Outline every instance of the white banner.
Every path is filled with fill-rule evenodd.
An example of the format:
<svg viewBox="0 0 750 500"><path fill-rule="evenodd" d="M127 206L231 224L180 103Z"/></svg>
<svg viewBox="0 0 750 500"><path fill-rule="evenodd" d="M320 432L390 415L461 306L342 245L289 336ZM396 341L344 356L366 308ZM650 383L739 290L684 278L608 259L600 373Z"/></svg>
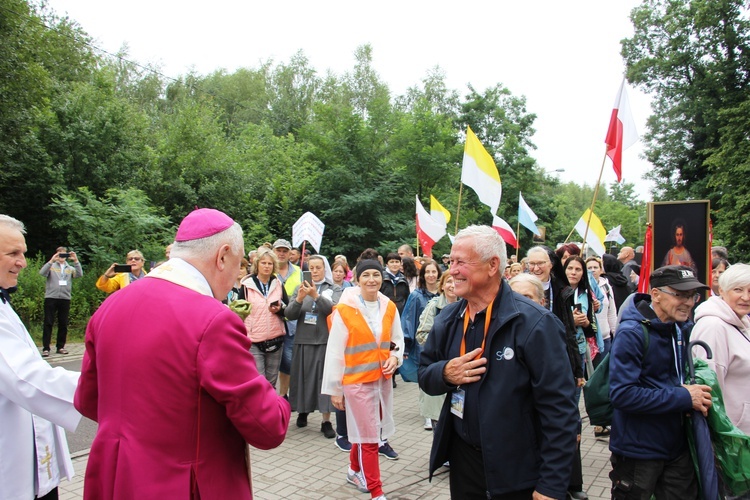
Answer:
<svg viewBox="0 0 750 500"><path fill-rule="evenodd" d="M320 252L325 225L320 219L310 212L306 212L294 223L292 231L292 243L294 247L300 247L305 239L312 245L316 252Z"/></svg>

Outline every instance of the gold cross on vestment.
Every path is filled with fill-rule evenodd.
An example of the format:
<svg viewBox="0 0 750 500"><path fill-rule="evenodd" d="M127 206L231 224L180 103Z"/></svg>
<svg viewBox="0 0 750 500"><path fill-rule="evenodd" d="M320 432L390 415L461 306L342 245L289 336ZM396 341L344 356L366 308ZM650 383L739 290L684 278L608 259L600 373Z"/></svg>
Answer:
<svg viewBox="0 0 750 500"><path fill-rule="evenodd" d="M48 478L50 479L52 478L51 469L51 460L52 456L50 452L49 445L45 446L46 455L41 461L41 465L46 465L48 474Z"/></svg>

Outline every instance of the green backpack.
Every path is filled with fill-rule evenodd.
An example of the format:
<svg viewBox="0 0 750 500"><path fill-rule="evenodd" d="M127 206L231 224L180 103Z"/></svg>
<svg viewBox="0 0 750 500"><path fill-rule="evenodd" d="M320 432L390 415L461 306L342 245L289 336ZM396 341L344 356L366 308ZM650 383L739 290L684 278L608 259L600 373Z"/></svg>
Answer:
<svg viewBox="0 0 750 500"><path fill-rule="evenodd" d="M598 426L610 426L612 421L613 409L609 394L610 386L610 377L609 362L610 354L608 353L589 378L583 388L585 406L591 425ZM643 344L644 348L642 362L648 350L649 344L649 335L645 324L641 323L643 334Z"/></svg>

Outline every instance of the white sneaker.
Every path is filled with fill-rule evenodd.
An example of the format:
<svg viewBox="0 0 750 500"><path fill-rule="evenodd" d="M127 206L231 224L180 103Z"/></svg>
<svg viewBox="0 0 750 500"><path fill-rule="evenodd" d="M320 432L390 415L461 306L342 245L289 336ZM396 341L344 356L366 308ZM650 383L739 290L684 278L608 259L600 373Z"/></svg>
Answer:
<svg viewBox="0 0 750 500"><path fill-rule="evenodd" d="M425 421L424 425L424 429L429 431L433 429L432 422L430 418L426 418Z"/></svg>
<svg viewBox="0 0 750 500"><path fill-rule="evenodd" d="M379 496L372 499L373 500L387 500L385 495L381 495Z"/></svg>
<svg viewBox="0 0 750 500"><path fill-rule="evenodd" d="M355 472L350 468L349 468L346 479L348 483L353 484L360 492L365 493L369 493L369 489L367 488L365 479L363 474L361 471Z"/></svg>

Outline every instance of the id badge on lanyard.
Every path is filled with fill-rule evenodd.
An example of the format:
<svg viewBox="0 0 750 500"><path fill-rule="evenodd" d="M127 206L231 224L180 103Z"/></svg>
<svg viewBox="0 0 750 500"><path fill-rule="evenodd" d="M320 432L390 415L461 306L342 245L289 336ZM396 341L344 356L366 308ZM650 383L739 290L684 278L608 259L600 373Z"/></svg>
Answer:
<svg viewBox="0 0 750 500"><path fill-rule="evenodd" d="M312 312L306 312L304 319L304 324L312 325L316 325L318 316L316 312L316 303L313 298L312 308ZM318 295L320 295L321 286L318 286L317 289Z"/></svg>
<svg viewBox="0 0 750 500"><path fill-rule="evenodd" d="M451 393L451 413L455 415L459 418L463 419L464 408L466 395L465 391L460 387L459 387ZM491 311L494 300L487 306L485 320L483 340L481 345L482 351L477 358L481 357L483 353L491 319ZM466 332L468 328L470 313L468 304L464 315L464 324L463 335L460 348L460 355L463 356L466 352Z"/></svg>
<svg viewBox="0 0 750 500"><path fill-rule="evenodd" d="M306 312L305 315L304 320L304 324L312 325L316 325L317 323L317 314L310 312Z"/></svg>
<svg viewBox="0 0 750 500"><path fill-rule="evenodd" d="M462 419L463 419L464 408L465 398L465 391L459 387L451 395L451 413Z"/></svg>

